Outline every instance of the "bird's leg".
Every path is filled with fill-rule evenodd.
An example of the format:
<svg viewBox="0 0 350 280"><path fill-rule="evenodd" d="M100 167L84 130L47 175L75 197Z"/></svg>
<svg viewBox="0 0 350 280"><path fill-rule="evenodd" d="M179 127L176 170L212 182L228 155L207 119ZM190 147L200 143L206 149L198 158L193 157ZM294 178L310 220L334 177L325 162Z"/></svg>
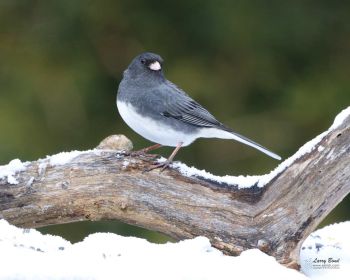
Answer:
<svg viewBox="0 0 350 280"><path fill-rule="evenodd" d="M179 142L176 147L171 154L167 160L163 162L159 163L152 167L147 169L145 169L145 173L146 172L159 168L161 168L160 172L164 171L172 162L175 156L183 144L183 142Z"/></svg>
<svg viewBox="0 0 350 280"><path fill-rule="evenodd" d="M137 151L134 151L130 153L130 156L137 156L144 155L144 156L149 152L151 151L159 148L163 146L160 144L156 144L151 146L150 146ZM157 155L148 155L154 157Z"/></svg>

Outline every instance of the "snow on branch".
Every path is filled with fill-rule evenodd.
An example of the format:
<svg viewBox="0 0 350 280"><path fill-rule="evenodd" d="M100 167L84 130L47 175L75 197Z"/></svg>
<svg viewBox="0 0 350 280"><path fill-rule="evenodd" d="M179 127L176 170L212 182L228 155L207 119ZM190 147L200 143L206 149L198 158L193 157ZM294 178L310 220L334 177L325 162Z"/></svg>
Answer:
<svg viewBox="0 0 350 280"><path fill-rule="evenodd" d="M176 162L171 169L161 173L157 170L146 173L141 172L155 162L151 157L130 157L128 151L133 145L123 136L110 137L94 150L80 152L62 153L36 161L23 163L18 160L11 161L9 165L0 167L0 217L15 225L33 228L46 225L85 220L115 219L161 232L180 240L200 236L206 236L214 247L230 255L236 255L245 250L257 248L275 257L280 263L295 267L299 265L299 249L303 240L310 234L323 219L350 191L349 181L350 177L350 107L339 114L330 128L305 145L294 155L285 161L269 174L260 176L229 176L219 177Z"/></svg>
<svg viewBox="0 0 350 280"><path fill-rule="evenodd" d="M339 127L343 122L350 114L350 107L338 114L333 123L331 127L326 131L322 133L305 144L294 154L292 156L285 160L276 168L269 173L264 175L242 176L216 176L209 173L203 170L199 170L194 167L189 167L182 163L178 162L174 163L174 167L179 169L182 174L186 176L202 178L221 184L236 186L239 188L249 188L253 186L263 187L273 180L276 177L295 162L297 160L306 154L310 153L323 138L333 130ZM321 145L317 147L319 151L323 151L323 146Z"/></svg>

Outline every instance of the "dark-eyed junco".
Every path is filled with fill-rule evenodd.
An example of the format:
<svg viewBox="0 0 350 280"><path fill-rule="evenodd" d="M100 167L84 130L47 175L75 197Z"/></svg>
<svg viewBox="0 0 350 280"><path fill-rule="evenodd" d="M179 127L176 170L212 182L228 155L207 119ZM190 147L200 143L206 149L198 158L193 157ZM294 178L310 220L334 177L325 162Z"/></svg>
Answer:
<svg viewBox="0 0 350 280"><path fill-rule="evenodd" d="M235 132L220 122L202 106L191 98L182 90L174 84L166 79L163 73L162 68L163 59L157 54L147 52L141 54L134 58L128 68L124 71L123 78L119 86L117 97L117 106L120 114L124 121L136 132L150 141L156 144L148 148L141 150L145 152L163 146L177 147L170 156L167 161L157 164L154 168L162 167L164 169L170 164L180 147L189 145L198 138L211 138L232 139L250 146L268 155L273 158L280 160L281 157L249 139Z"/></svg>

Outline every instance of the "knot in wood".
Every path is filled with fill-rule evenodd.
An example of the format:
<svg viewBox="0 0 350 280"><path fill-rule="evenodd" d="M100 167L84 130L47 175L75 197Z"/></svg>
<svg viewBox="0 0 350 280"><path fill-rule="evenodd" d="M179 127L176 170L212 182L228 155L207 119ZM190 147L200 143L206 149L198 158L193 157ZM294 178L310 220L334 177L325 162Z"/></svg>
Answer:
<svg viewBox="0 0 350 280"><path fill-rule="evenodd" d="M121 135L113 135L109 136L100 142L100 144L96 147L97 149L110 150L117 150L130 151L133 149L133 145L131 141L125 136L120 134Z"/></svg>
<svg viewBox="0 0 350 280"><path fill-rule="evenodd" d="M266 240L262 239L258 240L258 241L257 245L259 249L260 250L266 253L269 252L270 248L269 244Z"/></svg>
<svg viewBox="0 0 350 280"><path fill-rule="evenodd" d="M119 206L119 208L123 211L127 210L128 206L126 202L121 202Z"/></svg>

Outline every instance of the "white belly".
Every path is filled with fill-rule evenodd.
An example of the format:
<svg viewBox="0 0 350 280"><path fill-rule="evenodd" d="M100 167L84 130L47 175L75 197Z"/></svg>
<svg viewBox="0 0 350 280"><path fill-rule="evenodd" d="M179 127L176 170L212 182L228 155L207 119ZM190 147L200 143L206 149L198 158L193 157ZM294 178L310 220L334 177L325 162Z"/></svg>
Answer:
<svg viewBox="0 0 350 280"><path fill-rule="evenodd" d="M143 137L152 142L160 144L166 146L170 146L175 147L178 143L183 142L182 146L186 146L193 142L197 137L193 134L187 134L177 131L166 125L160 124L152 119L141 115L137 113L137 112L131 104L123 102L117 100L117 104L118 110L121 116L127 125Z"/></svg>

